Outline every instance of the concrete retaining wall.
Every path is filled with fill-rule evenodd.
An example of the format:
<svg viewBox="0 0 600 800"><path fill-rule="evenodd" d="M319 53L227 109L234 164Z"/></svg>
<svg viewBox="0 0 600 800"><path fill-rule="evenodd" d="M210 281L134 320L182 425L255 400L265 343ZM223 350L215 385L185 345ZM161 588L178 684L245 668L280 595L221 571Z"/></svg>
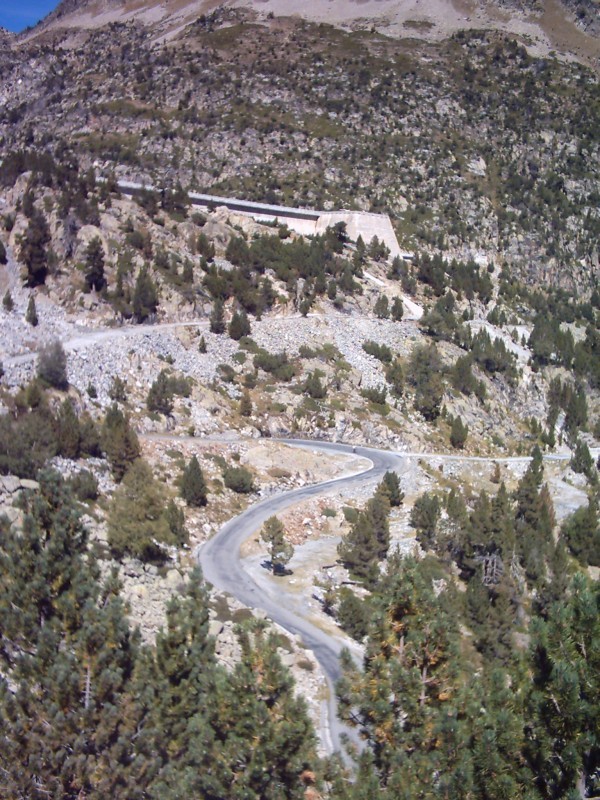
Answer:
<svg viewBox="0 0 600 800"><path fill-rule="evenodd" d="M390 249L390 260L397 256L409 260L413 258L413 254L400 249L389 215L350 211L323 211L266 204L207 194L189 193L189 198L192 205L206 209L224 206L233 212L250 216L259 221L272 222L279 219L292 230L303 235L321 234L329 227L341 222L345 223L349 238L355 242L360 235L367 245L375 236ZM160 192L156 187L121 180L117 185L124 194L135 195L145 191Z"/></svg>

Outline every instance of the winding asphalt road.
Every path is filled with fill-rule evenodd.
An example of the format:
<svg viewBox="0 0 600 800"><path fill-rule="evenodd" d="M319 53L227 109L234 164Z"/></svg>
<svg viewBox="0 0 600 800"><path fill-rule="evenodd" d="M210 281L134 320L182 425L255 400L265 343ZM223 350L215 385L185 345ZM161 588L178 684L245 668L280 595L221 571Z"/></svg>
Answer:
<svg viewBox="0 0 600 800"><path fill-rule="evenodd" d="M242 568L239 557L241 544L252 535L268 517L299 501L324 493L331 489L359 485L372 478L379 478L388 470L399 469L403 459L400 455L384 451L333 443L277 439L289 445L339 454L352 454L369 459L371 466L363 471L294 490L270 497L252 506L222 527L220 531L200 548L198 555L205 579L219 589L232 595L248 607L263 609L270 618L291 633L300 637L304 645L313 652L324 672L329 688L328 714L329 718L329 742L325 742L331 752L342 751L342 733L356 741L356 733L337 719L334 685L341 676L339 660L342 644L308 621L286 608L284 599L267 595Z"/></svg>
<svg viewBox="0 0 600 800"><path fill-rule="evenodd" d="M381 478L387 470L404 471L408 459L438 459L442 461L467 461L485 463L521 463L531 460L528 456L501 457L497 458L444 454L407 452L402 453L336 443L286 439L277 439L292 446L339 454L355 454L370 461L371 466L362 471L279 494L255 504L223 526L217 534L198 549L198 558L206 580L219 589L232 595L249 608L262 609L274 621L294 635L298 635L306 647L313 651L325 675L329 688L328 714L329 718L329 741L324 742L330 752L343 752L342 733L359 745L356 732L343 724L337 717L334 685L341 676L339 658L343 644L286 607L284 594L277 598L257 584L243 568L240 561L240 547L261 525L268 517L299 501L336 489L360 485L367 480ZM546 454L544 460L559 461L569 459L567 454ZM173 438L172 436L150 435L151 439Z"/></svg>

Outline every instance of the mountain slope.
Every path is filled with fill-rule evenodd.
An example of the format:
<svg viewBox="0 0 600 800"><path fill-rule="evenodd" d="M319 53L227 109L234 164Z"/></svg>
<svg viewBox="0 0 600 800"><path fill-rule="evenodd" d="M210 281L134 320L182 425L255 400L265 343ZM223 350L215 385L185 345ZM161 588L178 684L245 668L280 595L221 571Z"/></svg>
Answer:
<svg viewBox="0 0 600 800"><path fill-rule="evenodd" d="M166 36L172 36L201 14L211 13L216 8L245 8L255 12L261 17L298 17L314 22L330 24L349 29L375 29L397 38L413 38L438 41L460 30L482 29L499 30L521 37L532 53L543 55L554 49L568 57L594 61L600 54L597 37L600 32L600 17L598 0L497 0L493 2L478 2L474 0L432 0L425 5L418 0L317 0L301 7L292 0L231 0L225 3L217 3L211 0L84 0L64 0L41 26L41 31L60 27L100 27L113 22L137 21L149 25L158 25Z"/></svg>
<svg viewBox="0 0 600 800"><path fill-rule="evenodd" d="M589 290L598 276L597 176L600 168L598 83L593 72L578 64L530 56L522 45L504 34L460 31L441 43L400 40L370 31L350 31L289 18L267 19L243 10L220 9L189 24L167 43L157 41L164 28L130 22L74 32L47 31L52 47L35 40L5 50L0 60L0 96L4 154L29 146L70 148L84 170L93 166L101 174L163 186L181 185L199 191L279 204L328 209L344 208L389 213L403 248L445 251L449 258L474 256L502 264L528 281L557 284L572 291Z"/></svg>

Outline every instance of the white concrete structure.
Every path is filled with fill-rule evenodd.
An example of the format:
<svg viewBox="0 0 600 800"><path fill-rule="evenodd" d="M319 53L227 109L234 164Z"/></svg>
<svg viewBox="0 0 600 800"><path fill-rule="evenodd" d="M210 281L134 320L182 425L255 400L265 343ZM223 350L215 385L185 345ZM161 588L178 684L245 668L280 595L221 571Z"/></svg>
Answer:
<svg viewBox="0 0 600 800"><path fill-rule="evenodd" d="M329 227L341 222L345 223L348 236L351 240L356 241L360 235L367 245L376 236L379 241L384 243L390 251L390 260L397 256L409 260L413 259L413 253L401 250L390 219L388 215L364 212L346 211L335 211L331 212L321 212L316 224L316 233L322 233Z"/></svg>
<svg viewBox="0 0 600 800"><path fill-rule="evenodd" d="M285 224L292 230L303 235L321 234L329 227L341 222L345 223L349 238L355 242L360 235L367 245L375 236L389 248L391 260L397 256L410 261L413 257L413 253L401 250L390 219L388 215L346 210L336 211L323 211L266 204L219 196L189 192L188 196L191 204L205 209L225 207L236 213L251 216L258 221L271 222L278 220ZM156 187L120 180L117 185L124 194L138 194L143 191L160 192Z"/></svg>

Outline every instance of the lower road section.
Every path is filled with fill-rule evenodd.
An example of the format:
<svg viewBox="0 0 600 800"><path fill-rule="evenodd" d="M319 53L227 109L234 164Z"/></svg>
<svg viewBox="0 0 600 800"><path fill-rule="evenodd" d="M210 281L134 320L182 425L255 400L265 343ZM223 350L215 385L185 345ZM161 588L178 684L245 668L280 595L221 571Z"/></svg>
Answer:
<svg viewBox="0 0 600 800"><path fill-rule="evenodd" d="M289 445L339 454L353 454L368 459L372 464L366 470L270 497L252 506L222 527L220 531L199 550L199 561L206 580L217 588L232 595L248 607L261 609L275 622L294 635L299 636L305 646L313 652L323 670L329 686L329 751L342 751L342 733L355 739L355 732L348 729L337 719L334 685L341 675L339 658L343 645L309 621L288 608L284 590L277 599L269 595L245 572L240 561L240 547L262 524L267 518L300 501L328 491L361 484L367 480L380 478L388 470L398 470L402 463L402 456L393 453L340 444L291 440L284 440Z"/></svg>

